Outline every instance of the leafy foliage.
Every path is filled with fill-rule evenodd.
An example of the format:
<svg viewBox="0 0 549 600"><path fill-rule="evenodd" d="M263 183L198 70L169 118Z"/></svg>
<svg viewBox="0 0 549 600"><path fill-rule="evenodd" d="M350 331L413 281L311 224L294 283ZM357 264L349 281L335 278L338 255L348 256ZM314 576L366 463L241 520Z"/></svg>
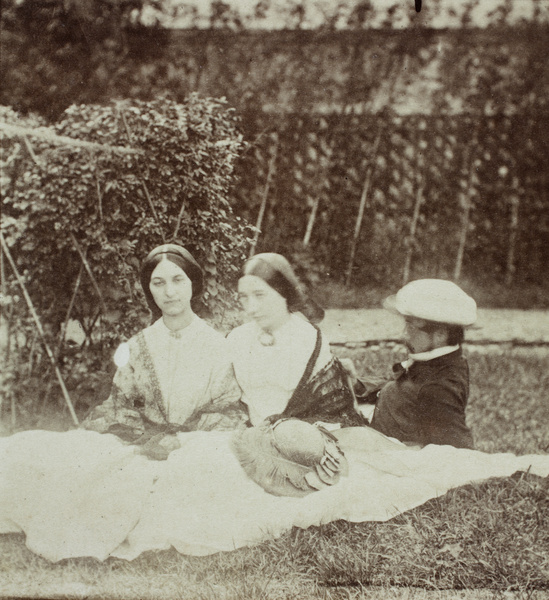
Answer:
<svg viewBox="0 0 549 600"><path fill-rule="evenodd" d="M154 22L144 27L143 16L149 8L161 12L162 4L161 0L118 0L114 1L96 0L3 0L0 36L2 47L2 56L0 60L2 80L6 83L0 93L0 102L14 106L23 111L37 111L49 117L56 117L72 103L93 103L113 95L113 84L123 82L127 74L126 66L132 35L138 34L152 43L153 52L166 44L166 34ZM139 52L135 51L134 58L139 60Z"/></svg>
<svg viewBox="0 0 549 600"><path fill-rule="evenodd" d="M484 30L470 29L480 8L478 0L465 3L461 29L443 31L426 28L427 19L400 33L383 29L368 29L385 10L368 2L338 2L324 5L325 21L314 29L302 30L313 2L287 2L280 9L290 30L256 33L246 30L246 18L227 2L212 2L207 30L170 31L141 25L146 5L123 2L109 23L96 2L87 9L75 2L51 13L58 0L45 4L27 1L10 5L3 32L11 40L2 56L4 81L1 100L26 111L31 107L51 118L71 102L108 100L113 97L152 99L163 93L180 102L195 90L212 97L224 97L238 110L252 148L236 165L242 182L230 200L237 214L255 224L265 194L267 202L258 249L278 250L291 257L319 279L328 278L360 285L396 286L409 277L434 276L479 280L488 277L496 284L507 285L535 282L549 259L547 172L543 159L548 151L546 138L549 80L544 50L549 40L546 11L534 1L531 19L511 27L511 4L505 1L487 18L490 26ZM257 2L254 15L259 20L277 8L271 3ZM386 8L388 26L399 21L397 6ZM93 14L89 40L83 38L81 25ZM358 223L359 203L366 189L364 218ZM434 18L444 3L432 2L428 18ZM267 188L273 154L274 168ZM356 245L352 234L358 229Z"/></svg>
<svg viewBox="0 0 549 600"><path fill-rule="evenodd" d="M177 26L188 28L200 28L209 27L234 31L263 28L286 29L317 29L321 30L377 28L432 27L476 27L491 24L514 24L525 21L547 19L549 14L546 6L537 0L522 0L517 8L510 0L495 0L487 5L481 0L469 0L460 4L449 0L429 0L420 12L416 12L414 3L404 3L397 0L276 0L249 0L245 3L232 0L178 0L177 5Z"/></svg>
<svg viewBox="0 0 549 600"><path fill-rule="evenodd" d="M343 281L348 268L350 250L359 212L360 199L368 182L365 207L352 274L352 284L394 288L402 283L406 252L411 249L411 277L454 277L462 233L467 233L463 259L462 279L498 282L537 282L549 257L549 228L545 168L547 116L533 111L512 118L500 115L399 116L388 111L377 115L286 115L273 125L267 117L257 119L253 127L247 120L248 131L270 131L255 140L255 154L247 153L238 164L242 184L235 191L235 211L254 223L266 185L266 172L274 144L279 147L258 249L291 253L301 262L304 238L317 200L316 216L306 252L314 258L319 278ZM411 228L417 196L421 195L418 219L413 236ZM511 239L515 245L512 261L510 257ZM513 202L519 207L513 221ZM468 221L464 221L464 213L470 207Z"/></svg>
<svg viewBox="0 0 549 600"><path fill-rule="evenodd" d="M69 317L81 322L86 340L77 354L65 353L62 357L73 378L83 384L82 373L73 370L82 367L83 352L95 363L88 375L101 372L114 344L134 333L148 319L137 280L140 260L156 245L172 241L188 248L205 270L203 301L197 309L221 326L225 312L234 307L234 284L247 248L248 232L241 220L233 215L228 199L235 161L244 144L233 113L221 101L191 96L184 105L163 99L153 102L116 102L106 106L88 105L70 107L51 131L60 136L95 144L84 147L68 143L54 144L45 137L4 138L5 159L3 171L8 190L3 200L2 232L15 258L53 348L62 349L62 339ZM12 331L20 330L24 363L29 359L35 334L12 273L8 272L5 284L13 305L8 317ZM11 111L3 111L4 120L18 121Z"/></svg>

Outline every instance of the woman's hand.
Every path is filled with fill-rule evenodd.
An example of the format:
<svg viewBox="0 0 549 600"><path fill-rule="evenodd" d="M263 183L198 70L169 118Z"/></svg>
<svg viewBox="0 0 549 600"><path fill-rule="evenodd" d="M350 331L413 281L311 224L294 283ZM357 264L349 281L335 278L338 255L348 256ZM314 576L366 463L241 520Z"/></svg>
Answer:
<svg viewBox="0 0 549 600"><path fill-rule="evenodd" d="M159 434L154 436L142 446L137 447L136 453L143 455L152 460L166 460L172 451L181 447L176 435L171 435Z"/></svg>
<svg viewBox="0 0 549 600"><path fill-rule="evenodd" d="M349 378L352 385L354 386L358 380L358 376L353 360L350 358L339 358L339 361Z"/></svg>
<svg viewBox="0 0 549 600"><path fill-rule="evenodd" d="M169 435L165 435L159 442L159 445L165 448L169 452L179 449L181 446L177 436L178 435L173 434Z"/></svg>

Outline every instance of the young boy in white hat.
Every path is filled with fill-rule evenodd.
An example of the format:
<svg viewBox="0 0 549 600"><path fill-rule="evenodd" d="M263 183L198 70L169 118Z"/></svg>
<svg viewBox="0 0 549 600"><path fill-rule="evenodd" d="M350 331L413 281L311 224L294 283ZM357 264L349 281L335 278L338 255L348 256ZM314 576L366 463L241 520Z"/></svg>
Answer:
<svg viewBox="0 0 549 600"><path fill-rule="evenodd" d="M469 371L467 362L462 355L461 345L464 338L464 329L476 321L476 302L455 284L449 281L437 279L423 279L408 283L395 295L386 299L384 307L403 316L405 320L404 341L409 351L409 359L393 367L395 379L372 393L367 401L376 400L371 426L386 435L407 443L423 445L431 444L450 445L461 448L473 448L473 438L466 424L465 412L469 394Z"/></svg>

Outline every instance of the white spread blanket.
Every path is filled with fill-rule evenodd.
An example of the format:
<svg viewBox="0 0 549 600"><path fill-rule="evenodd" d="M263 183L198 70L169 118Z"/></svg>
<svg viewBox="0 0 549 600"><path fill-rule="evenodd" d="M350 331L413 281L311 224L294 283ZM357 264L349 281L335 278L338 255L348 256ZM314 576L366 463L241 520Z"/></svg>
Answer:
<svg viewBox="0 0 549 600"><path fill-rule="evenodd" d="M62 433L31 431L0 439L0 533L24 532L29 549L52 561L71 557L90 556L103 560L110 556L133 559L146 550L175 548L183 554L202 555L231 550L278 536L295 525L303 528L340 519L354 522L387 520L457 486L527 470L541 476L549 476L549 455L515 456L511 454L490 454L444 446L428 446L421 450L406 448L367 428L353 428L347 441L341 441L349 462L349 474L333 487L298 498L272 496L248 478L230 450L231 432L198 432L179 434L181 448L171 453L167 461L149 461L113 436L80 430Z"/></svg>

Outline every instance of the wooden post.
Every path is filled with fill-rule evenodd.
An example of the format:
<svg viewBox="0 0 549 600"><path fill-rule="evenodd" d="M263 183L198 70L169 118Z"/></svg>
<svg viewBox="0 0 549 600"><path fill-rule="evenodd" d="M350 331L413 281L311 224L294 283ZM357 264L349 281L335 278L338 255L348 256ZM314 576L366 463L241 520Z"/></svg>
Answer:
<svg viewBox="0 0 549 600"><path fill-rule="evenodd" d="M0 231L0 240L2 249L11 266L25 299L34 321L36 327L45 349L54 370L70 413L74 423L78 426L79 422L69 395L55 358L48 344L39 318L23 280L20 275L6 243L3 235ZM12 402L12 409L14 407Z"/></svg>
<svg viewBox="0 0 549 600"><path fill-rule="evenodd" d="M84 268L84 264L81 262L79 271L74 287L73 291L66 314L65 319L63 323L59 334L58 343L55 352L54 356L57 363L57 361L62 347L64 342L68 324L70 319L71 314L81 281L82 276Z"/></svg>
<svg viewBox="0 0 549 600"><path fill-rule="evenodd" d="M459 239L458 249L454 271L453 278L455 281L459 281L461 274L462 265L470 219L470 215L471 201L467 192L461 194L465 205L461 220L461 227Z"/></svg>
<svg viewBox="0 0 549 600"><path fill-rule="evenodd" d="M159 217L149 192L148 188L144 179L140 179L143 191L147 200L152 213L155 220L159 228L161 237L163 243L166 243L165 235L161 225ZM117 108L118 112L121 117L126 133L129 142L133 145L132 136L124 112L118 106Z"/></svg>
<svg viewBox="0 0 549 600"><path fill-rule="evenodd" d="M403 285L408 282L410 275L411 263L413 252L413 245L419 217L421 205L423 201L423 184L420 184L417 190L415 204L410 228L409 243L406 254L403 276Z"/></svg>
<svg viewBox="0 0 549 600"><path fill-rule="evenodd" d="M314 201L312 209L309 218L308 222L307 227L303 241L303 246L307 247L310 241L311 235L319 205L320 200L320 196L318 194Z"/></svg>
<svg viewBox="0 0 549 600"><path fill-rule="evenodd" d="M277 142L272 156L269 162L267 177L263 193L259 212L256 224L256 230L250 250L249 257L251 258L255 253L256 248L267 203L269 191L272 179L274 173L276 160L278 151L278 142Z"/></svg>
<svg viewBox="0 0 549 600"><path fill-rule="evenodd" d="M510 222L509 249L508 247L505 281L505 285L510 286L513 281L516 268L515 264L516 244L518 235L519 217L519 208L520 200L518 194L514 191L509 200L511 209ZM518 181L516 181L515 190L518 186Z"/></svg>
<svg viewBox="0 0 549 600"><path fill-rule="evenodd" d="M473 162L471 162L469 180L466 191L460 193L461 203L463 210L461 218L461 226L459 238L458 248L453 276L454 281L459 281L461 274L463 260L470 220L470 216L472 201L471 202L472 184L472 180Z"/></svg>
<svg viewBox="0 0 549 600"><path fill-rule="evenodd" d="M106 305L100 288L95 277L84 252L83 252L74 235L71 231L69 234L72 242L79 255L88 275L97 294L103 311L106 311Z"/></svg>
<svg viewBox="0 0 549 600"><path fill-rule="evenodd" d="M349 286L350 284L355 255L364 213L371 180L373 174L374 166L381 135L381 128L378 132L371 155L370 165L367 171L360 200L359 209L356 221L349 261L346 274L345 285Z"/></svg>
<svg viewBox="0 0 549 600"><path fill-rule="evenodd" d="M461 228L459 238L458 248L453 277L454 281L459 281L461 274L462 267L470 221L470 215L472 207L472 201L475 159L474 158L474 145L477 141L479 124L477 124L469 147L464 160L464 166L468 171L469 175L467 185L465 191L461 193L460 197L463 210L461 218Z"/></svg>
<svg viewBox="0 0 549 600"><path fill-rule="evenodd" d="M317 181L318 183L314 186L315 196L312 207L303 241L304 247L307 247L310 241L318 210L322 191L326 185L326 182L329 176L329 170L331 163L331 158L333 153L333 149L330 144L321 139L320 140L320 150L318 154L319 159L317 162L322 166Z"/></svg>
<svg viewBox="0 0 549 600"><path fill-rule="evenodd" d="M18 137L22 137L30 153L33 149L29 149L28 136L43 140L55 145L60 145L78 147L96 151L107 152L111 152L123 154L143 154L142 150L138 150L131 148L123 147L78 140L67 136L60 136L54 133L46 127L34 128L24 127L10 124L0 121L0 131L9 136Z"/></svg>
<svg viewBox="0 0 549 600"><path fill-rule="evenodd" d="M4 260L4 253L0 251L0 286L2 298L6 298L7 294L7 290L5 273ZM11 330L9 319L6 323L6 351L3 358L3 363L7 366L10 354L10 346L11 338L10 340ZM3 398L3 394L0 394L0 421L2 418ZM0 327L2 324L2 316L0 313Z"/></svg>

